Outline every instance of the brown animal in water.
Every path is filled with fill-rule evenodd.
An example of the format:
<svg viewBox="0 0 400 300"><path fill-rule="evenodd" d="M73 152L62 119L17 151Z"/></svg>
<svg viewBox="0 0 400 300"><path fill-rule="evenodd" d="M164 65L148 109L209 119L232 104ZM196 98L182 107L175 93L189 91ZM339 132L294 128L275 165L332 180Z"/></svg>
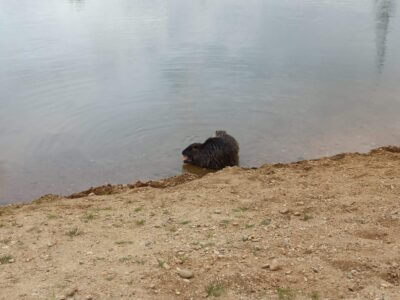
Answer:
<svg viewBox="0 0 400 300"><path fill-rule="evenodd" d="M203 143L193 143L181 152L184 158L184 163L195 165L204 168L218 170L228 166L233 166L238 165L239 159L239 145L235 139L224 131L216 131L216 136L209 138Z"/></svg>

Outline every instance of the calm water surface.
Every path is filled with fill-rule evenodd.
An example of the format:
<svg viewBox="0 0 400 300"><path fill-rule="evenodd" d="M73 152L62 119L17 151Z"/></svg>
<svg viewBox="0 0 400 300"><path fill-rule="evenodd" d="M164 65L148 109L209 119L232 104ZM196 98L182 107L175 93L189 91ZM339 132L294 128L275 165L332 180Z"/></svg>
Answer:
<svg viewBox="0 0 400 300"><path fill-rule="evenodd" d="M347 151L365 151L384 144L400 144L400 26L396 0L305 0L195 1L119 0L111 1L89 0L0 0L0 203L26 201L45 193L72 193L93 185L159 178L182 173L181 150L191 142L202 141L219 129L225 129L236 137L241 145L241 165L256 166L266 162L290 161Z"/></svg>

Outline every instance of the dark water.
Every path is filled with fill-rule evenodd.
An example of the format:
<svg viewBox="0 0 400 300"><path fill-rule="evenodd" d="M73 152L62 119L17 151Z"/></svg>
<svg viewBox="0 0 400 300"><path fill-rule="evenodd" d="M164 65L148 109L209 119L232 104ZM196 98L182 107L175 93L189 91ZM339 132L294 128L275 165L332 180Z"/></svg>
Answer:
<svg viewBox="0 0 400 300"><path fill-rule="evenodd" d="M256 166L266 162L289 161L348 151L365 151L380 145L400 143L400 27L395 0L313 1L306 0L194 1L118 0L112 1L80 0L0 0L0 203L26 201L45 193L72 193L93 185L130 182L140 179L160 178L182 172L180 151L191 142L202 141L220 128L233 134L241 144L241 165Z"/></svg>

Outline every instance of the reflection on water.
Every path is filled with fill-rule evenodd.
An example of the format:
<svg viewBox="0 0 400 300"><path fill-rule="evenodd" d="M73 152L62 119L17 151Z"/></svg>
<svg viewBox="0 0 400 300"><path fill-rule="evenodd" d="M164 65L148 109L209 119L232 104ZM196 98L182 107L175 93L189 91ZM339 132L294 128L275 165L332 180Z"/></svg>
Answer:
<svg viewBox="0 0 400 300"><path fill-rule="evenodd" d="M389 23L394 14L395 8L395 2L392 0L375 0L375 4L374 6L375 10L376 26L376 44L377 60L376 58L377 66L377 70L379 74L382 73L384 67L386 50L387 38L389 31Z"/></svg>
<svg viewBox="0 0 400 300"><path fill-rule="evenodd" d="M394 38L400 27L399 20L395 14L396 0L313 1L309 0L277 1L254 0L250 1L229 0L179 1L156 0L140 1L19 0L0 2L0 202L26 201L45 193L71 193L108 182L123 183L175 175L194 168L182 167L181 150L191 143L203 141L219 129L227 130L239 141L241 166L257 166L263 163L313 158L345 151L365 151L382 144L400 144L399 100L400 54L400 40Z"/></svg>

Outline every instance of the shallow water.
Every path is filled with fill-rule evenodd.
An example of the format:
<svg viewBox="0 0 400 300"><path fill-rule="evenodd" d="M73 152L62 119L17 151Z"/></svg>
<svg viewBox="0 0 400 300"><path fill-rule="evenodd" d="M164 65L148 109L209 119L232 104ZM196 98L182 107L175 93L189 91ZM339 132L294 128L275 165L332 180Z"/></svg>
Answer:
<svg viewBox="0 0 400 300"><path fill-rule="evenodd" d="M241 165L256 166L266 162L290 161L348 151L365 151L384 144L400 144L400 28L396 0L313 1L307 0L276 1L270 0L169 1L143 0L94 1L0 0L0 199L0 203L26 201L45 193L72 193L93 185L130 182L174 175L183 172L180 151L191 142L204 140L218 129L224 129L236 137L241 146Z"/></svg>

